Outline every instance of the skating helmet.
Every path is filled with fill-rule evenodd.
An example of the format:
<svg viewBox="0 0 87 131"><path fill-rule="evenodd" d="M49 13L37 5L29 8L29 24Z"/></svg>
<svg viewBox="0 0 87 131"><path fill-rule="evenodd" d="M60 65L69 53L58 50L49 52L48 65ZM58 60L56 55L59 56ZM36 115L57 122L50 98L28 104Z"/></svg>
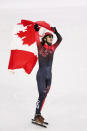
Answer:
<svg viewBox="0 0 87 131"><path fill-rule="evenodd" d="M52 36L53 38L53 34L49 32L47 32L44 34L44 38L47 36Z"/></svg>

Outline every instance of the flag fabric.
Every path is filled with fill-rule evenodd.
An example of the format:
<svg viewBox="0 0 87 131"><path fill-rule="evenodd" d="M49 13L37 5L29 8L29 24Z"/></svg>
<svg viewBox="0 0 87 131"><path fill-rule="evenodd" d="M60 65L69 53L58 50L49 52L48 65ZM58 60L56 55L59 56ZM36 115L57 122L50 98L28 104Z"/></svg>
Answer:
<svg viewBox="0 0 87 131"><path fill-rule="evenodd" d="M30 74L32 71L37 62L38 56L37 58L37 54L36 56L35 53L31 51L27 51L22 49L23 50L17 49L11 49L9 62L8 67L8 69L12 69L11 70L23 68L27 74ZM27 20L22 19L21 22L22 23L17 23L17 25L21 25L25 27L26 27L24 31L20 31L13 35L17 35L20 39L21 37L22 43L22 45L28 45L29 49L36 41L35 36L34 24L38 24L40 29L42 27L43 27L53 32L53 31L48 23L44 21L40 21L34 22Z"/></svg>
<svg viewBox="0 0 87 131"><path fill-rule="evenodd" d="M18 69L23 68L27 74L30 74L34 67L37 61L37 56L33 53L28 51L18 50L11 50L10 58L8 68L9 69L13 70L14 69Z"/></svg>

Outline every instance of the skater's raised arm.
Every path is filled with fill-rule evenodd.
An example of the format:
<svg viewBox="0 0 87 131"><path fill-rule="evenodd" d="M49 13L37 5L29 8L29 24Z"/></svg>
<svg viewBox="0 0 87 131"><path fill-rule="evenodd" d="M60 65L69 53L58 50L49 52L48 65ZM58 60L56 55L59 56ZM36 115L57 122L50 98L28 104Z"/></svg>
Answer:
<svg viewBox="0 0 87 131"><path fill-rule="evenodd" d="M56 33L57 39L56 43L55 43L52 45L54 52L55 50L58 46L62 40L62 36L59 34L56 28L57 27L51 27L54 31L55 35Z"/></svg>
<svg viewBox="0 0 87 131"><path fill-rule="evenodd" d="M39 36L39 28L38 24L36 24L34 25L35 33L35 37L38 49L41 47L41 44Z"/></svg>

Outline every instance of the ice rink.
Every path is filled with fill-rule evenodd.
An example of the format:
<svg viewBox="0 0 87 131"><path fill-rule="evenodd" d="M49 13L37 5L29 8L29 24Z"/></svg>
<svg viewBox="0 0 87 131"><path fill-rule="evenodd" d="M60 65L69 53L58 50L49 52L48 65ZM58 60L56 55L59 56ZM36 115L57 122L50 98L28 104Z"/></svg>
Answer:
<svg viewBox="0 0 87 131"><path fill-rule="evenodd" d="M12 4L10 0L5 4L5 0L1 2L0 9L0 131L40 131L44 130L53 131L87 131L87 5L85 0L82 2L81 0L76 2L76 4L74 0L70 5L67 0L64 5L62 5L63 1L59 3L59 1L54 0L54 2L49 1L49 0L42 2L39 0L35 3L34 1L27 1L24 5L22 0L16 1ZM13 75L8 69L8 65L10 54L10 48L12 37L12 33L13 29L17 22L20 22L21 19L25 19L33 21L37 21L42 20L48 22L51 26L55 26L63 38L62 42L56 50L54 56L53 64L52 69L52 83L50 91L46 99L42 112L42 114L50 124L47 129L31 124L31 118L33 118L35 112L37 97L38 99L38 92L37 88L36 75L38 68L38 62L30 75L27 75L22 69L16 71Z"/></svg>

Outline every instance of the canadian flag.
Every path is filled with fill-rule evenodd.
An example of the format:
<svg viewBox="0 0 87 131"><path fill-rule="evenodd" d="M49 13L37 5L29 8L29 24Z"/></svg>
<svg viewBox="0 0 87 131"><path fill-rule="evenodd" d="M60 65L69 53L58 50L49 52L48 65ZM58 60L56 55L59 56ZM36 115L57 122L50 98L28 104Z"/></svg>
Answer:
<svg viewBox="0 0 87 131"><path fill-rule="evenodd" d="M53 31L50 26L49 24L44 21L40 21L34 22L26 20L21 20L21 23L18 23L15 28L13 32L13 39L11 43L10 59L9 60L8 69L12 70L16 69L20 69L22 68L24 69L26 73L30 74L31 73L33 69L36 64L38 58L37 55L37 48L36 44L34 44L36 41L35 35L34 24L36 23L41 27L39 28L43 27L53 32Z"/></svg>

